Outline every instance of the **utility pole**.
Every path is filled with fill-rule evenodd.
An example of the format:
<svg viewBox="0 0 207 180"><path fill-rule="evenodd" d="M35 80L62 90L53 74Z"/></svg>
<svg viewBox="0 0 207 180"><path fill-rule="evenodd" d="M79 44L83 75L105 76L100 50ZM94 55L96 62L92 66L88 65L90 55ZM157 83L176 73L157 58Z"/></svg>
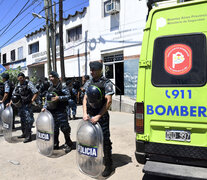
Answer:
<svg viewBox="0 0 207 180"><path fill-rule="evenodd" d="M87 55L87 51L88 43L87 45L88 37L88 31L85 31L85 75L87 75L87 66L88 62Z"/></svg>
<svg viewBox="0 0 207 180"><path fill-rule="evenodd" d="M54 24L53 19L52 4L52 0L48 0L49 2L49 18L50 22L51 38L51 42L52 58L53 70L56 71L55 68L56 70L55 58L56 60L55 53L56 49L55 44L55 35L54 37L55 33L54 35L55 27L53 26Z"/></svg>
<svg viewBox="0 0 207 180"><path fill-rule="evenodd" d="M47 69L48 77L49 75L52 70L51 64L50 53L50 49L49 34L49 28L48 23L49 25L48 20L49 22L48 17L48 0L44 0L45 11L46 23L46 42L47 42L46 44L47 48L46 46L47 52Z"/></svg>
<svg viewBox="0 0 207 180"><path fill-rule="evenodd" d="M64 55L63 40L63 12L62 1L64 0L59 0L59 30L60 46L60 57L61 73L61 77L63 81L65 78L65 74L64 59Z"/></svg>
<svg viewBox="0 0 207 180"><path fill-rule="evenodd" d="M54 0L54 19L53 23L54 31L54 50L55 48L54 55L54 59L55 57L54 62L54 69L57 73L57 66L56 62L57 64L56 60L57 62L56 57L56 3Z"/></svg>

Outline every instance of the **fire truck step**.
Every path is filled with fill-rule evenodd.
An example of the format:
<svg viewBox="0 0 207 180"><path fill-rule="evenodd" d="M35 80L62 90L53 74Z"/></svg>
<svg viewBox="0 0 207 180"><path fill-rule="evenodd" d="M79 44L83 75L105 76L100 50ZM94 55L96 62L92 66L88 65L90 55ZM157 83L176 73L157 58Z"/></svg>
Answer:
<svg viewBox="0 0 207 180"><path fill-rule="evenodd" d="M207 168L197 167L185 165L173 164L165 163L161 162L147 161L143 169L143 172L147 174L156 175L167 177L183 179L188 179L188 180L192 179L201 180L207 179Z"/></svg>

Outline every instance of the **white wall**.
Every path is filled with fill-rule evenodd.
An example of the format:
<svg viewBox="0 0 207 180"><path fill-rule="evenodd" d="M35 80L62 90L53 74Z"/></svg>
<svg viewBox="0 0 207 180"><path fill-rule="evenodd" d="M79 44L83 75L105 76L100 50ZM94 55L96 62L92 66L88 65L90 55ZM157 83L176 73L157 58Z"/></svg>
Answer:
<svg viewBox="0 0 207 180"><path fill-rule="evenodd" d="M138 46L137 47L141 46L141 42L143 37L143 30L145 26L146 22L147 9L146 5L146 1L130 0L120 0L120 12L114 15L110 15L106 17L103 16L103 8L104 0L100 1L96 1L90 0L89 30L89 37L91 41L90 45L92 47L90 52L90 56L91 60L97 60L101 59L101 54L113 52L115 51L126 50L126 54L124 51L124 56L135 55L140 54L140 48L134 51L134 46ZM114 24L118 25L118 27L114 27ZM131 47L131 51L129 50Z"/></svg>
<svg viewBox="0 0 207 180"><path fill-rule="evenodd" d="M11 51L14 50L15 50L15 61L19 60L18 57L18 49L19 47L23 47L23 59L26 58L26 38L24 37L6 46L1 49L1 59L3 63L3 54L7 53L6 54L6 59L7 59L6 63L8 63L12 62L11 59Z"/></svg>

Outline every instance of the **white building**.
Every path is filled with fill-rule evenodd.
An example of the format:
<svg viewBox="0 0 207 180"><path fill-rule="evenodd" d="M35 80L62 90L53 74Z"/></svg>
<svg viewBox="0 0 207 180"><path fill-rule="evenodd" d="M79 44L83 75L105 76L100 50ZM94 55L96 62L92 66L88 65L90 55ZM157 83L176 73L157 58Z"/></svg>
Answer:
<svg viewBox="0 0 207 180"><path fill-rule="evenodd" d="M138 70L138 65L140 54L143 35L143 30L145 26L147 13L146 1L130 0L131 1L123 0L111 0L93 1L91 0L89 8L90 8L89 23L89 40L90 60L102 60L104 64L104 72L106 76L112 80L121 91L121 94L117 88L115 93L129 96L135 98L136 94L136 90Z"/></svg>
<svg viewBox="0 0 207 180"><path fill-rule="evenodd" d="M70 15L64 19L63 24L63 38L65 66L65 77L80 77L85 75L85 56L87 56L85 48L85 37L83 32L87 31L87 20L88 22L87 13L87 9L85 8L80 12L77 11L74 15ZM27 60L28 70L28 74L31 75L35 70L39 77L47 77L47 60L46 28L40 28L40 29L30 34L26 35L27 40L28 52ZM56 36L57 70L60 75L60 67L59 44L59 28L57 24L56 29Z"/></svg>
<svg viewBox="0 0 207 180"><path fill-rule="evenodd" d="M7 69L15 69L19 66L21 67L23 71L27 73L27 61L26 63L27 51L26 39L24 36L23 38L10 44L7 46L1 49L1 62L5 67Z"/></svg>

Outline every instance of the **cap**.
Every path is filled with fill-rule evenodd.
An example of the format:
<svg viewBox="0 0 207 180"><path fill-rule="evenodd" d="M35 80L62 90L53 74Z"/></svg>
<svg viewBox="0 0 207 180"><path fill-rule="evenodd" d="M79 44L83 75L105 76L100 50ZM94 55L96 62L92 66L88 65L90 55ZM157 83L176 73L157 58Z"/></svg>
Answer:
<svg viewBox="0 0 207 180"><path fill-rule="evenodd" d="M18 75L18 77L23 76L21 77L25 77L24 73L20 72Z"/></svg>
<svg viewBox="0 0 207 180"><path fill-rule="evenodd" d="M2 76L2 78L9 79L9 74L8 73L4 73L0 76Z"/></svg>
<svg viewBox="0 0 207 180"><path fill-rule="evenodd" d="M101 70L103 66L101 62L97 61L93 61L89 63L90 69L95 70Z"/></svg>
<svg viewBox="0 0 207 180"><path fill-rule="evenodd" d="M50 74L51 75L54 77L59 78L59 76L57 72L53 71L51 71Z"/></svg>

